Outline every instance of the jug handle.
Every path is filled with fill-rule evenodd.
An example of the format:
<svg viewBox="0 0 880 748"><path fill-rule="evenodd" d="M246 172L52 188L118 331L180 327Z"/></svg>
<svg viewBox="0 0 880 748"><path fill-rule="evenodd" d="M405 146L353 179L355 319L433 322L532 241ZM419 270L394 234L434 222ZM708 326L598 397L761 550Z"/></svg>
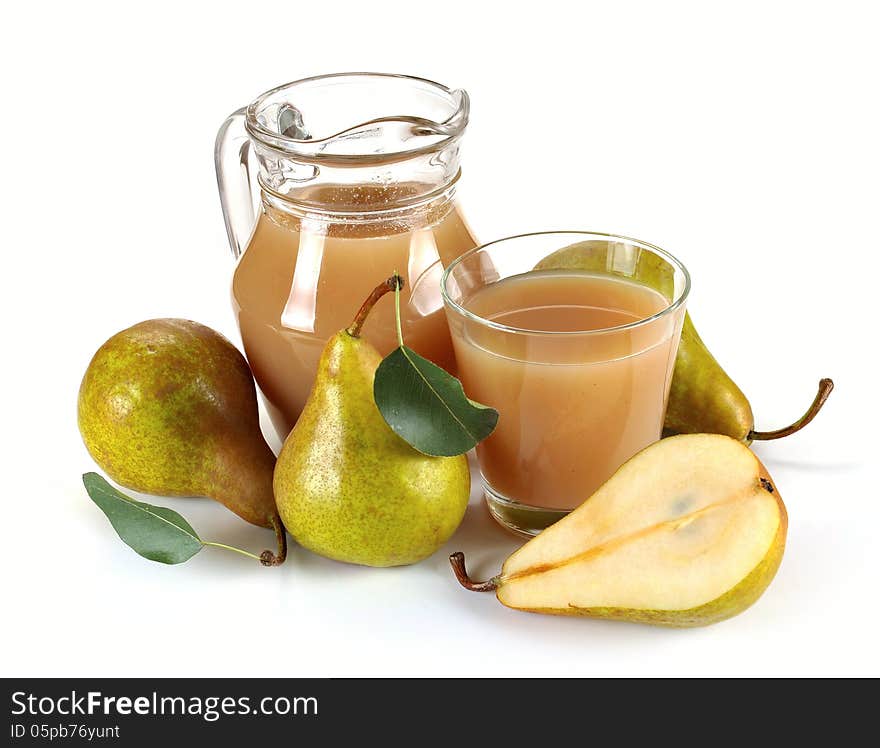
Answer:
<svg viewBox="0 0 880 748"><path fill-rule="evenodd" d="M245 249L255 227L259 194L258 181L253 178L250 165L251 151L250 140L245 127L245 108L241 108L230 115L219 129L215 142L214 155L215 168L220 198L228 239L233 255L237 259Z"/></svg>

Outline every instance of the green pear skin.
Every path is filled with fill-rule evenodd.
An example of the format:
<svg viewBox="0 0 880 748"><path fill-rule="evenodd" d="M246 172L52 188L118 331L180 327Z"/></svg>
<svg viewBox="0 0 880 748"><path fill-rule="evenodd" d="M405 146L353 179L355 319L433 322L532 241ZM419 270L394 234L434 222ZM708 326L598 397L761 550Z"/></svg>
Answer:
<svg viewBox="0 0 880 748"><path fill-rule="evenodd" d="M368 343L344 329L329 340L322 354L314 387L299 419L284 444L275 468L274 485L279 512L289 532L300 545L322 556L344 562L379 567L413 564L431 555L448 540L463 519L470 492L470 475L466 456L434 457L419 453L392 431L380 414L373 397L373 378L382 356Z"/></svg>
<svg viewBox="0 0 880 748"><path fill-rule="evenodd" d="M111 337L95 354L82 380L78 401L78 423L85 445L97 464L118 484L143 493L170 496L205 496L215 499L251 524L278 529L279 523L271 489L275 459L260 430L255 385L244 356L224 337L206 326L182 319L154 319L137 324Z"/></svg>
<svg viewBox="0 0 880 748"><path fill-rule="evenodd" d="M674 368L664 425L664 434L695 433L713 433L725 435L743 442L749 442L754 425L754 419L750 403L742 391L718 363L698 334L688 313L686 314Z"/></svg>

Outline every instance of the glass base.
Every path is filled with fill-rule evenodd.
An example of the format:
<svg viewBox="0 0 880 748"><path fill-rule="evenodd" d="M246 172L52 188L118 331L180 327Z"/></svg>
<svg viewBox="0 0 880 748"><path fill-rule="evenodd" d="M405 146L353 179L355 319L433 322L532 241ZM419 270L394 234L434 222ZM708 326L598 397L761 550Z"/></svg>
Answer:
<svg viewBox="0 0 880 748"><path fill-rule="evenodd" d="M504 497L494 491L484 483L484 495L491 516L504 528L518 535L529 538L533 537L568 514L572 510L536 507L520 503Z"/></svg>

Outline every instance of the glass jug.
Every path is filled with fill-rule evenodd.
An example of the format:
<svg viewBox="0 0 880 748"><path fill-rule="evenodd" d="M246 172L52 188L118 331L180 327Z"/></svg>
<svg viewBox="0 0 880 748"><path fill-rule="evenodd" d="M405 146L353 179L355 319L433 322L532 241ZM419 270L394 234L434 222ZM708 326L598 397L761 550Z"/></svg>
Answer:
<svg viewBox="0 0 880 748"><path fill-rule="evenodd" d="M348 325L370 290L396 270L407 282L401 297L402 328L407 345L436 363L454 372L454 357L440 292L442 268L477 243L455 203L455 185L460 175L459 148L468 121L469 101L466 92L414 77L364 73L320 76L296 81L268 91L227 119L216 136L215 163L222 206L231 249L238 260L231 291L245 352L281 439L294 425L310 392L325 340ZM374 308L362 333L384 356L397 345L394 306L389 299Z"/></svg>

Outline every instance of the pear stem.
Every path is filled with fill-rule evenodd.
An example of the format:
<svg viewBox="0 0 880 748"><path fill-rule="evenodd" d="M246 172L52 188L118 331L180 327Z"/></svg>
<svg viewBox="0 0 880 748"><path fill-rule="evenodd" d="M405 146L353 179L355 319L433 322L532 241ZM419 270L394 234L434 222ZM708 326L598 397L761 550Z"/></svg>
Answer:
<svg viewBox="0 0 880 748"><path fill-rule="evenodd" d="M261 561L261 557L239 548L218 542L206 541L202 541L202 546L208 546L230 551L256 560Z"/></svg>
<svg viewBox="0 0 880 748"><path fill-rule="evenodd" d="M450 555L449 560L456 577L460 584L468 590L477 592L490 591L497 589L498 585L498 577L494 577L484 582L476 583L471 580L468 575L466 570L464 553L460 552L456 552Z"/></svg>
<svg viewBox="0 0 880 748"><path fill-rule="evenodd" d="M202 546L209 546L237 553L260 562L263 566L277 566L285 562L287 551L287 546L286 533L280 518L276 515L271 521L276 534L278 546L278 551L277 555L269 550L265 550L259 556L248 551L222 543L210 541L201 541Z"/></svg>
<svg viewBox="0 0 880 748"><path fill-rule="evenodd" d="M813 420L820 410L833 389L833 381L829 378L824 378L820 381L818 391L812 403L804 415L798 420L787 427L768 432L750 431L747 437L748 441L756 440L761 441L780 439L795 433L803 428Z"/></svg>
<svg viewBox="0 0 880 748"><path fill-rule="evenodd" d="M283 564L286 559L287 551L287 541L285 528L278 515L275 515L271 520L272 526L275 532L277 545L277 555L270 550L266 550L262 552L259 559L263 566L277 566Z"/></svg>
<svg viewBox="0 0 880 748"><path fill-rule="evenodd" d="M404 285L404 279L396 273L375 287L358 311L352 323L346 330L349 335L356 338L360 335L361 329L375 303L383 296L390 291L402 289Z"/></svg>
<svg viewBox="0 0 880 748"><path fill-rule="evenodd" d="M400 283L396 284L394 293L395 309L396 331L397 332L398 344L400 348L404 347L400 309L400 291L403 287L403 281L395 270L395 276L400 279Z"/></svg>

